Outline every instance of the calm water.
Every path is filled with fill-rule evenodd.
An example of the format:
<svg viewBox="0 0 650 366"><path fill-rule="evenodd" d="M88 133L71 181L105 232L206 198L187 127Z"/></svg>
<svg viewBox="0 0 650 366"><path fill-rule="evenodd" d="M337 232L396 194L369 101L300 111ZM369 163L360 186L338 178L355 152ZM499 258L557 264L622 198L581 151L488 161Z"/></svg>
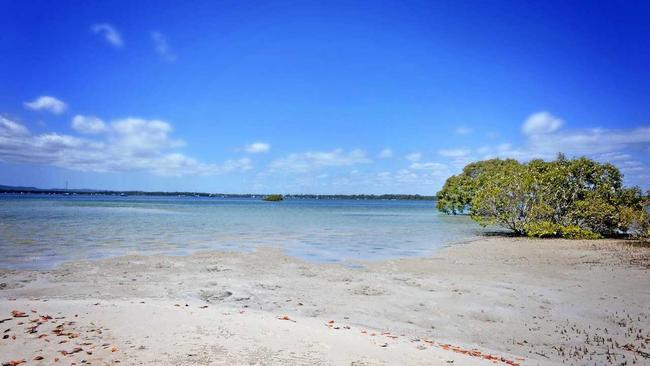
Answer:
<svg viewBox="0 0 650 366"><path fill-rule="evenodd" d="M182 254L211 249L249 251L260 245L279 246L291 255L312 261L353 263L357 260L371 260L397 257L426 255L448 244L464 241L480 232L480 228L465 217L454 217L438 214L432 201L287 200L275 203L252 199L239 199L168 197L50 196L0 195L0 268L49 268L67 260L102 258L130 253L151 254L155 253Z"/></svg>

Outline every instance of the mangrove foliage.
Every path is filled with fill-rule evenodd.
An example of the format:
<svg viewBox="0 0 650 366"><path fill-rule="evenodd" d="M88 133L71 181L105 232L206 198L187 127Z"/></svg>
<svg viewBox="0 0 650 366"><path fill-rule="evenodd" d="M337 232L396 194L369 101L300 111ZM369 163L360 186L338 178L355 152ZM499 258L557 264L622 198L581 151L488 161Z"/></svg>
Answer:
<svg viewBox="0 0 650 366"><path fill-rule="evenodd" d="M467 165L460 174L448 178L443 187L437 194L437 209L448 214L468 214L481 225L496 225L508 229L517 234L538 237L561 237L573 239L592 239L627 234L646 239L650 237L650 216L648 212L648 197L637 187L624 187L622 174L613 164L601 163L584 157L569 159L560 153L555 161L533 160L524 164L512 159L495 159L476 162Z"/></svg>

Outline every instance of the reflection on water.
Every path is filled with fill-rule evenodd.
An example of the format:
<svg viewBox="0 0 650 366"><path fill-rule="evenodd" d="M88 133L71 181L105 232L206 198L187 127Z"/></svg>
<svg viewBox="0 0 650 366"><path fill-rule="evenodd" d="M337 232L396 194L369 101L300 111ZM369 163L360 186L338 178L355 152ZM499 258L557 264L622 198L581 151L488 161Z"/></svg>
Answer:
<svg viewBox="0 0 650 366"><path fill-rule="evenodd" d="M347 262L429 254L444 245L465 240L477 234L481 230L467 218L442 215L436 212L433 202L426 201L287 200L273 203L252 199L231 199L195 197L127 197L93 196L32 196L0 195L0 268L48 268L67 260L102 258L130 253L183 255L199 250L228 250L249 251L260 245L279 246L291 255L312 261L327 262Z"/></svg>

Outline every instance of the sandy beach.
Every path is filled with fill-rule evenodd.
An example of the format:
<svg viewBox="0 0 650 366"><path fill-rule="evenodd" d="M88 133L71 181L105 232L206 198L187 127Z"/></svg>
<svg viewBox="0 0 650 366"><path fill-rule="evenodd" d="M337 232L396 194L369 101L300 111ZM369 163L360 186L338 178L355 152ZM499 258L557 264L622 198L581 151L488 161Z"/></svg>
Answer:
<svg viewBox="0 0 650 366"><path fill-rule="evenodd" d="M359 267L311 263L288 257L276 248L261 248L252 253L208 252L185 256L127 256L103 260L67 263L52 271L25 271L3 270L0 274L0 362L25 361L26 365L74 364L175 365L358 365L642 365L650 363L650 249L614 241L533 240L520 238L482 237L464 244L448 247L430 257L359 263Z"/></svg>

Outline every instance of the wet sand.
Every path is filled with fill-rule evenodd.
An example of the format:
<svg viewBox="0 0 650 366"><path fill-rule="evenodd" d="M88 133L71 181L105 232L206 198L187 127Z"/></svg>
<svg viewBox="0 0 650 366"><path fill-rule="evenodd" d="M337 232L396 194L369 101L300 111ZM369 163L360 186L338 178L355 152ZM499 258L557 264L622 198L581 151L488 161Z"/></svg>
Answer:
<svg viewBox="0 0 650 366"><path fill-rule="evenodd" d="M361 269L332 264L317 264L300 261L272 248L262 248L253 253L209 252L183 257L157 256L128 256L98 261L67 263L52 271L0 271L0 362L25 359L27 365L71 364L184 365L509 365L591 365L650 364L650 249L613 241L571 241L486 237L461 245L452 246L431 257L365 263ZM14 318L12 309L26 313Z"/></svg>

